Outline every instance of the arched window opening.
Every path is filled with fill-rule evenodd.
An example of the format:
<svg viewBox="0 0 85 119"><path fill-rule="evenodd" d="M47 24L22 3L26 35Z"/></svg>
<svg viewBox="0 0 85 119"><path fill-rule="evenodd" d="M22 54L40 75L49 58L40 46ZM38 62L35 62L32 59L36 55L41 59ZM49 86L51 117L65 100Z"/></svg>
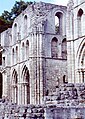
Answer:
<svg viewBox="0 0 85 119"><path fill-rule="evenodd" d="M62 57L63 59L67 59L67 45L66 38L64 38L62 42Z"/></svg>
<svg viewBox="0 0 85 119"><path fill-rule="evenodd" d="M18 79L17 75L18 77L16 70L14 70L12 76L12 99L14 103L17 103L18 101Z"/></svg>
<svg viewBox="0 0 85 119"><path fill-rule="evenodd" d="M3 68L5 65L5 57L1 58L4 60L2 60L3 62Z"/></svg>
<svg viewBox="0 0 85 119"><path fill-rule="evenodd" d="M0 52L0 65L2 65L2 52Z"/></svg>
<svg viewBox="0 0 85 119"><path fill-rule="evenodd" d="M62 34L62 22L63 24L62 20L62 16L63 16L61 12L57 12L55 15L55 32L60 34L61 32Z"/></svg>
<svg viewBox="0 0 85 119"><path fill-rule="evenodd" d="M18 62L18 46L16 46L16 62Z"/></svg>
<svg viewBox="0 0 85 119"><path fill-rule="evenodd" d="M14 30L13 35L14 43L16 43L17 39L17 24L15 22L14 26Z"/></svg>
<svg viewBox="0 0 85 119"><path fill-rule="evenodd" d="M3 85L2 78L2 73L0 73L0 98L2 98L2 89Z"/></svg>
<svg viewBox="0 0 85 119"><path fill-rule="evenodd" d="M30 104L30 88L29 75L29 71L27 67L25 65L22 72L23 80L23 84L22 88L23 92L22 91L23 94L21 95L24 96L24 100L23 97L21 98L23 99L22 102L24 104Z"/></svg>
<svg viewBox="0 0 85 119"><path fill-rule="evenodd" d="M54 37L51 42L51 54L52 58L57 58L58 56L58 41L56 37Z"/></svg>
<svg viewBox="0 0 85 119"><path fill-rule="evenodd" d="M55 29L56 33L59 33L59 19L56 15L55 17Z"/></svg>
<svg viewBox="0 0 85 119"><path fill-rule="evenodd" d="M26 37L27 34L27 15L25 15L24 18L24 33Z"/></svg>
<svg viewBox="0 0 85 119"><path fill-rule="evenodd" d="M63 77L63 83L68 83L66 76L65 74Z"/></svg>
<svg viewBox="0 0 85 119"><path fill-rule="evenodd" d="M78 36L81 36L82 32L82 28L81 30L82 26L82 20L83 10L81 9L80 8L77 15L78 23Z"/></svg>
<svg viewBox="0 0 85 119"><path fill-rule="evenodd" d="M14 56L15 58L14 53L14 47L12 50L12 62L14 65Z"/></svg>
<svg viewBox="0 0 85 119"><path fill-rule="evenodd" d="M24 60L25 56L25 50L24 41L22 44L22 60Z"/></svg>
<svg viewBox="0 0 85 119"><path fill-rule="evenodd" d="M77 64L78 62L78 76L79 80L81 83L85 83L85 42L82 42L79 47L78 53L78 57L77 60L78 58Z"/></svg>
<svg viewBox="0 0 85 119"><path fill-rule="evenodd" d="M29 57L29 41L27 39L26 44L26 59L30 58Z"/></svg>

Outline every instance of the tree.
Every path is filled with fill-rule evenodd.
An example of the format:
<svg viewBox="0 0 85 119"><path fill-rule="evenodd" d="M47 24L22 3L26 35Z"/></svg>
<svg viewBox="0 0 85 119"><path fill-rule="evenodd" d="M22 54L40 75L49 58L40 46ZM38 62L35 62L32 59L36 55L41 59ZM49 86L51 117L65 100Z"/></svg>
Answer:
<svg viewBox="0 0 85 119"><path fill-rule="evenodd" d="M1 16L2 19L7 21L8 22L12 21L11 20L12 14L9 12L5 10L4 11Z"/></svg>
<svg viewBox="0 0 85 119"><path fill-rule="evenodd" d="M27 8L28 4L29 4L29 5L33 3L31 2L25 2L21 0L20 2L16 1L12 9L11 10L12 17L15 18L24 10Z"/></svg>
<svg viewBox="0 0 85 119"><path fill-rule="evenodd" d="M12 27L11 26L11 23L6 22L6 20L4 20L4 19L0 17L0 33L7 29L8 28Z"/></svg>
<svg viewBox="0 0 85 119"><path fill-rule="evenodd" d="M0 17L1 25L0 23L0 28L2 28L0 31L1 33L4 29L5 30L10 27L11 27L12 24L14 19L23 11L25 10L28 5L32 4L32 2L25 2L21 0L19 1L20 2L16 1L12 9L11 8L11 12L9 12L5 10L4 11ZM3 25L2 23L3 21Z"/></svg>

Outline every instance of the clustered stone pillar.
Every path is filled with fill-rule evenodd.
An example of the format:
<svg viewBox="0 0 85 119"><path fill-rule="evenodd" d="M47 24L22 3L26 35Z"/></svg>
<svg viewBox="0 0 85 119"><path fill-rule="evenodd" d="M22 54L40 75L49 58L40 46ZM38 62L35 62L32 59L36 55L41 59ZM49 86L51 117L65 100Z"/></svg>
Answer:
<svg viewBox="0 0 85 119"><path fill-rule="evenodd" d="M31 51L28 52L30 52L29 56L30 66L30 87L31 95L30 93L31 97L30 96L31 100L31 103L34 104L39 104L43 102L41 101L43 97L43 78L44 78L43 74L44 70L43 72L44 68L43 63L44 58L42 57L44 57L43 54L43 43L42 32L39 30L41 30L40 26L39 28L35 27L33 30L33 33L31 35L31 40L32 38L31 43Z"/></svg>

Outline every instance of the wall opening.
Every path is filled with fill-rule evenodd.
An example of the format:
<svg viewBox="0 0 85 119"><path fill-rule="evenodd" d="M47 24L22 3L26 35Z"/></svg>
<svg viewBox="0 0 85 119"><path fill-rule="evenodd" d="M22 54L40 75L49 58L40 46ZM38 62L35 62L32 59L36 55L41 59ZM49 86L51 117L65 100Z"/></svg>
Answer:
<svg viewBox="0 0 85 119"><path fill-rule="evenodd" d="M61 32L62 34L62 20L63 16L62 18L63 14L61 12L57 12L55 15L55 32L60 34Z"/></svg>
<svg viewBox="0 0 85 119"><path fill-rule="evenodd" d="M67 59L67 45L66 38L64 38L62 42L62 51L61 55L62 53L62 58L65 59Z"/></svg>
<svg viewBox="0 0 85 119"><path fill-rule="evenodd" d="M23 95L22 100L22 104L30 104L30 86L29 75L29 71L27 67L25 65L22 72L23 83L22 88L23 93L22 91L22 97ZM24 98L23 99L23 97L24 97Z"/></svg>
<svg viewBox="0 0 85 119"><path fill-rule="evenodd" d="M12 76L12 99L14 103L18 103L18 76L16 70L14 69Z"/></svg>
<svg viewBox="0 0 85 119"><path fill-rule="evenodd" d="M27 15L25 15L24 18L24 34L26 37L27 33Z"/></svg>
<svg viewBox="0 0 85 119"><path fill-rule="evenodd" d="M13 38L15 44L17 40L17 24L15 22L13 32Z"/></svg>
<svg viewBox="0 0 85 119"><path fill-rule="evenodd" d="M66 76L65 74L63 77L63 83L68 83Z"/></svg>
<svg viewBox="0 0 85 119"><path fill-rule="evenodd" d="M5 66L5 57L3 57L3 66Z"/></svg>
<svg viewBox="0 0 85 119"><path fill-rule="evenodd" d="M59 19L56 15L55 17L55 32L58 33L59 33Z"/></svg>
<svg viewBox="0 0 85 119"><path fill-rule="evenodd" d="M83 10L80 8L77 15L78 23L78 36L81 36L82 32L82 20Z"/></svg>
<svg viewBox="0 0 85 119"><path fill-rule="evenodd" d="M51 54L52 58L57 58L58 56L58 41L56 37L54 37L51 42Z"/></svg>

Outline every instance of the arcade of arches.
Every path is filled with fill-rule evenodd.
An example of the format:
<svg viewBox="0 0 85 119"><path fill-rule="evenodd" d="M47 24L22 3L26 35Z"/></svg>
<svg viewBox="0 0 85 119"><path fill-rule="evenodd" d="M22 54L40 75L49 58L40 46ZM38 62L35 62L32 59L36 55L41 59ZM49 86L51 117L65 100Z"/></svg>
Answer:
<svg viewBox="0 0 85 119"><path fill-rule="evenodd" d="M12 100L14 103L18 103L18 99L19 97L18 96L22 97L21 98L21 104L29 104L30 102L30 90L29 83L30 85L29 80L29 71L27 67L25 65L22 72L21 80L20 83L19 82L18 79L18 74L16 70L14 69L12 76ZM19 84L20 84L20 90L19 89ZM17 95L20 94L22 95Z"/></svg>

